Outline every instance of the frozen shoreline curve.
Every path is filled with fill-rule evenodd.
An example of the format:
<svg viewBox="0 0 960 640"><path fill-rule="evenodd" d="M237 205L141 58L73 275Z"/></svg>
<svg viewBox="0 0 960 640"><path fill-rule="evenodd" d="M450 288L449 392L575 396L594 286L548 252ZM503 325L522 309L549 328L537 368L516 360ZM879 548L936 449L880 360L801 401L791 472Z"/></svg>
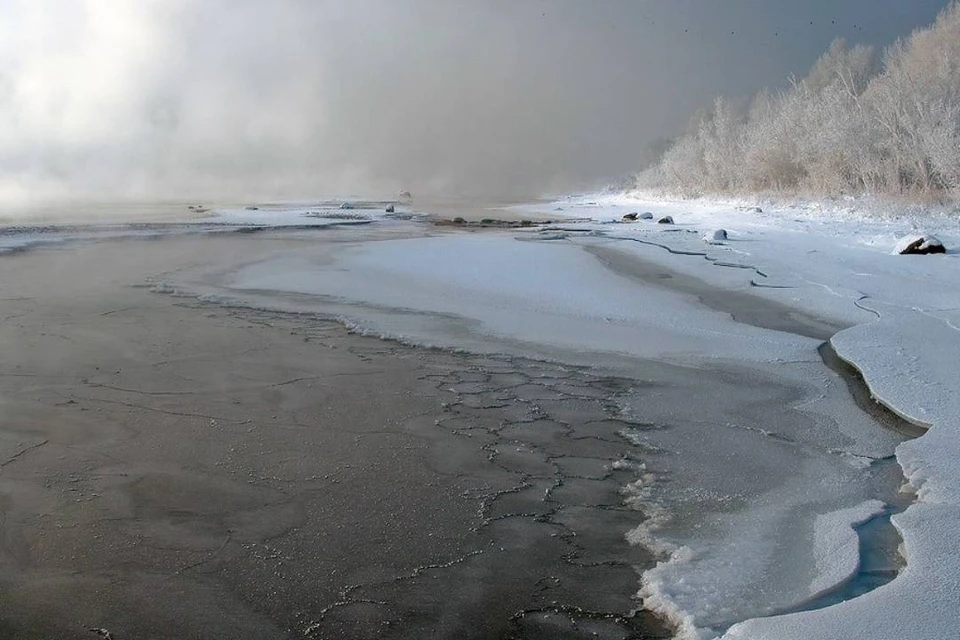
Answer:
<svg viewBox="0 0 960 640"><path fill-rule="evenodd" d="M346 217L333 203L268 210L227 210L189 225L19 232L7 238L11 250L56 242L265 231L288 242L283 251L228 259L209 269L177 269L154 280L155 290L243 306L309 311L340 319L358 331L416 344L542 357L620 371L637 384L620 395L617 410L628 426L618 436L632 444L637 481L623 487L624 502L650 516L628 536L635 544L663 551L660 565L643 573L644 604L675 622L682 638L900 638L908 627L913 637L936 639L960 624L951 604L960 592L960 563L951 557L953 533L960 524L957 424L960 403L951 390L960 372L960 294L958 290L960 232L950 220L868 219L812 207L755 211L729 203L657 201L627 196L593 196L512 208L519 219L541 213L564 222L480 231L435 227L369 210ZM907 566L892 582L828 608L785 614L840 586L858 571L855 526L891 509L905 478L917 496L915 504L891 518L902 537ZM930 430L915 441L876 427L818 351L827 339L839 358L859 370L873 397L904 418ZM945 256L891 256L897 237L920 230L936 232L949 249ZM673 225L643 220L638 213L650 211L652 218L673 217ZM349 231L342 224L376 222ZM636 211L638 222L620 221ZM306 234L305 226L328 229Z"/></svg>
<svg viewBox="0 0 960 640"><path fill-rule="evenodd" d="M875 322L858 325L835 335L831 341L840 356L860 370L875 399L914 423L929 427L927 434L898 446L897 459L918 496L916 503L891 519L903 537L908 566L894 582L863 596L828 609L779 618L747 621L731 629L725 637L740 639L833 637L856 638L900 638L906 629L912 638L943 638L960 628L960 618L955 605L960 589L960 562L954 552L957 524L960 520L960 447L956 430L960 412L955 385L959 355L957 329L949 320L950 313L932 314L919 309L905 310L885 306Z"/></svg>
<svg viewBox="0 0 960 640"><path fill-rule="evenodd" d="M955 605L960 593L960 560L952 551L960 521L960 396L955 390L960 374L960 290L956 285L960 271L956 249L936 258L890 255L898 236L920 229L936 230L951 249L960 241L956 221L948 218L874 217L812 205L747 212L747 207L698 201L667 202L620 195L558 202L570 216L581 216L590 210L598 220L617 221L625 212L647 208L657 215L672 214L681 230L636 229L634 225L615 225L618 235L625 231L648 243L668 243L673 251L647 252L644 256L702 278L723 289L742 289L806 312L836 319L851 327L832 335L830 342L839 356L860 371L874 398L905 419L930 429L925 435L897 446L896 458L917 496L916 502L892 520L902 536L908 565L894 581L862 596L819 610L748 620L732 626L722 637L726 640L837 638L858 639L945 638L960 630L960 614ZM704 245L695 231L721 227L730 232L730 241L720 245ZM721 261L756 267L762 274L754 278L732 277L732 270L712 268ZM677 256L677 250L695 255ZM713 637L702 630L699 637Z"/></svg>
<svg viewBox="0 0 960 640"><path fill-rule="evenodd" d="M626 433L639 449L654 452L654 464L624 491L627 500L646 513L658 513L628 537L636 544L664 551L662 564L644 574L645 604L672 620L686 637L715 637L742 620L794 610L820 593L839 587L857 571L859 549L849 543L853 527L881 509L873 499L892 500L904 477L887 463L901 438L884 432L855 405L842 378L825 368L817 347L838 329L873 319L875 314L858 303L866 293L834 280L848 276L824 260L811 262L823 273L798 269L814 250L847 257L847 251L829 238L784 226L783 216L773 219L727 210L736 220L719 221L731 232L727 242L703 242L703 230L716 226L724 210L703 211L699 219L682 205L654 204L677 221L672 225L618 223L628 203L588 201L555 203L571 220L545 227L477 233L440 231L333 244L239 265L216 274L180 274L176 286L211 301L282 308L292 300L343 319L359 331L416 344L495 352L556 351L561 360L608 368L624 365L639 382L656 363L681 369L652 395L641 388L620 409L633 419L667 426ZM682 286L683 273L698 281L695 287ZM517 213L544 213L542 204ZM741 467L736 475L725 471L727 463ZM697 393L696 404L684 400Z"/></svg>

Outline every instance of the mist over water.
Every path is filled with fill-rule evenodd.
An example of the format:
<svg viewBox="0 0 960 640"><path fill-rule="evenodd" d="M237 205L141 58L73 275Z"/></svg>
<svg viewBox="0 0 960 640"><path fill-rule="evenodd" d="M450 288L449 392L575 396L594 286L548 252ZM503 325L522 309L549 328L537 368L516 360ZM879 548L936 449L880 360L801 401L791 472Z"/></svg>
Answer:
<svg viewBox="0 0 960 640"><path fill-rule="evenodd" d="M421 193L522 197L599 186L637 170L649 142L676 134L695 109L717 94L744 95L807 68L834 36L881 43L928 21L945 2L849 2L839 9L820 1L798 9L791 3L628 2L583 3L571 0L514 2L285 0L280 2L155 0L2 0L0 28L0 202L46 199L298 197L316 194L391 194L402 188Z"/></svg>

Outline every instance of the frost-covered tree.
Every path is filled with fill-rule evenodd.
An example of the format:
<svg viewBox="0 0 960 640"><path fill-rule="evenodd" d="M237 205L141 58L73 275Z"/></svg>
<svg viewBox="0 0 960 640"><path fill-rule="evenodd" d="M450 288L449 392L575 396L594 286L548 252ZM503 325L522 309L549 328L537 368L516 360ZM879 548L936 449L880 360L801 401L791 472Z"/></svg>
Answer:
<svg viewBox="0 0 960 640"><path fill-rule="evenodd" d="M830 195L849 193L900 193L924 197L960 196L960 0L956 1L940 15L934 24L889 47L880 64L872 47L849 46L842 40L834 41L802 80L792 79L789 88L776 93L761 90L743 115L722 98L716 100L711 110L697 113L686 133L664 154L659 166L646 172L643 182L687 193L731 193L741 191L780 191Z"/></svg>
<svg viewBox="0 0 960 640"><path fill-rule="evenodd" d="M740 115L727 100L719 96L715 101L710 117L703 121L697 134L701 143L706 173L704 177L706 189L710 191L728 191L737 189L740 185L739 163L742 157L742 124Z"/></svg>
<svg viewBox="0 0 960 640"><path fill-rule="evenodd" d="M931 28L914 32L907 40L897 41L886 53L883 72L874 80L867 92L873 123L879 130L877 168L890 188L927 194L939 190L957 190L960 186L958 167L960 163L960 3L954 3L943 12Z"/></svg>

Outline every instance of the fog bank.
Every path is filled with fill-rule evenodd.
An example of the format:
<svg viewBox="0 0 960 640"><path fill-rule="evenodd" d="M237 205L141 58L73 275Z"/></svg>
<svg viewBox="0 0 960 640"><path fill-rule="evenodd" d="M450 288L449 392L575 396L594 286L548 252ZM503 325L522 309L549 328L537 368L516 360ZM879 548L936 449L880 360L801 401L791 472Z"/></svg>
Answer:
<svg viewBox="0 0 960 640"><path fill-rule="evenodd" d="M267 3L250 0L0 0L0 202L56 198L301 197L318 194L391 194L402 188L422 194L522 196L595 186L636 170L650 141L674 134L709 96L747 94L809 64L835 35L885 40L928 20L944 2L850 1L841 10L819 1L799 9L786 2L758 3L740 0L722 4L683 0L672 3L543 1L516 2L283 0Z"/></svg>

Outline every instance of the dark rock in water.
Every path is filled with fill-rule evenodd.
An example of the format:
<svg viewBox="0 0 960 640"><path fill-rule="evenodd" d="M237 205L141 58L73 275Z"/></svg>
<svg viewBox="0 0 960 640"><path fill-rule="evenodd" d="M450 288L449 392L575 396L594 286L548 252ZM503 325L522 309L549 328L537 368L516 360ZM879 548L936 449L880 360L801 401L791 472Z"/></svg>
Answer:
<svg viewBox="0 0 960 640"><path fill-rule="evenodd" d="M250 211L255 211L259 209L257 206L247 206L246 205L245 210Z"/></svg>
<svg viewBox="0 0 960 640"><path fill-rule="evenodd" d="M711 231L705 232L702 237L703 240L708 243L721 243L728 239L728 233L723 229L717 229Z"/></svg>
<svg viewBox="0 0 960 640"><path fill-rule="evenodd" d="M481 220L481 224L484 225L491 225L493 224L497 221L491 218L485 218Z"/></svg>
<svg viewBox="0 0 960 640"><path fill-rule="evenodd" d="M456 217L451 221L455 224L463 224L467 221L462 217Z"/></svg>
<svg viewBox="0 0 960 640"><path fill-rule="evenodd" d="M748 212L755 213L761 213L763 212L762 208L758 206L753 206L755 207L749 207L745 210Z"/></svg>
<svg viewBox="0 0 960 640"><path fill-rule="evenodd" d="M673 220L672 216L667 215L657 220L658 225L659 224L670 224L670 225L674 224L674 220Z"/></svg>
<svg viewBox="0 0 960 640"><path fill-rule="evenodd" d="M388 213L394 213L395 211L395 206L392 204L390 204L386 207L385 212Z"/></svg>
<svg viewBox="0 0 960 640"><path fill-rule="evenodd" d="M894 254L907 255L921 255L941 253L946 253L946 249L940 240L932 235L909 235L903 237L898 241L894 250Z"/></svg>
<svg viewBox="0 0 960 640"><path fill-rule="evenodd" d="M625 221L636 221L638 218L639 214L635 212L631 212L626 214L622 216L622 220Z"/></svg>
<svg viewBox="0 0 960 640"><path fill-rule="evenodd" d="M652 212L644 212L639 215L639 219L644 220L651 220L655 217L654 216Z"/></svg>

